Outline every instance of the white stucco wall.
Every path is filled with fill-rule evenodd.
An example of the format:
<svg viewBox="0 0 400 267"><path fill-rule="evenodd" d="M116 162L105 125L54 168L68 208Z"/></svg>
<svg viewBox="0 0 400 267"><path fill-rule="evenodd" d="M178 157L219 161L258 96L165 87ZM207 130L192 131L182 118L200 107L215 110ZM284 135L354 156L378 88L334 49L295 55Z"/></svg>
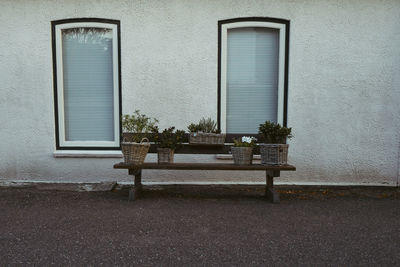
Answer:
<svg viewBox="0 0 400 267"><path fill-rule="evenodd" d="M217 59L218 53L217 20L252 16L280 18L290 20L289 92L288 105L288 125L293 128L295 137L290 143L290 162L298 167L295 173L283 173L281 181L304 183L323 183L396 184L399 178L400 136L400 0L375 0L341 1L329 0L231 1L159 0L139 1L79 0L57 1L2 0L0 11L1 34L0 43L0 179L58 180L63 181L127 181L131 179L124 170L113 170L112 165L121 159L88 159L54 158L55 142L51 32L50 22L57 19L92 17L121 20L121 37L123 112L128 113L138 109L150 116L159 118L162 127L173 125L185 129L188 124L209 116L216 118L217 108ZM264 173L146 171L143 178L147 181L264 181ZM178 160L193 161L211 161L213 156L190 157L178 155ZM150 155L148 160L155 160L155 155Z"/></svg>

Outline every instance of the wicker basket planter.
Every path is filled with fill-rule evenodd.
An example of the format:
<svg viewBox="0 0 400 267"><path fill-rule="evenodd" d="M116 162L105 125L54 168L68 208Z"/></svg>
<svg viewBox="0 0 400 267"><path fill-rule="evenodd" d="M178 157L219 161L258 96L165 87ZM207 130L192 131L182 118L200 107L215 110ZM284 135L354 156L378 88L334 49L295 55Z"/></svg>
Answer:
<svg viewBox="0 0 400 267"><path fill-rule="evenodd" d="M283 165L287 164L288 154L288 149L289 145L287 144L260 144L261 164L266 165Z"/></svg>
<svg viewBox="0 0 400 267"><path fill-rule="evenodd" d="M253 148L251 147L231 147L232 157L233 155L233 160L235 165L250 165L252 164L253 152Z"/></svg>
<svg viewBox="0 0 400 267"><path fill-rule="evenodd" d="M158 163L173 163L174 159L174 150L173 150L169 148L157 148L158 158Z"/></svg>
<svg viewBox="0 0 400 267"><path fill-rule="evenodd" d="M147 138L143 138L141 142L142 143L130 142L124 142L126 141L121 142L122 150L124 157L124 162L132 164L139 165L143 164L144 161L150 147L150 144L148 139Z"/></svg>
<svg viewBox="0 0 400 267"><path fill-rule="evenodd" d="M223 145L225 141L225 134L205 133L198 132L196 133L190 133L189 142L189 144L194 144L198 145L205 144L219 145Z"/></svg>

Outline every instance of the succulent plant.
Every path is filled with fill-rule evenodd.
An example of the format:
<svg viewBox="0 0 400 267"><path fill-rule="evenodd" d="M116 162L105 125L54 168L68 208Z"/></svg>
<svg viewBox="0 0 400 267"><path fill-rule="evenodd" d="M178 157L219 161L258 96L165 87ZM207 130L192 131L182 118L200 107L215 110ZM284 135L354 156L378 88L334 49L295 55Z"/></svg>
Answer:
<svg viewBox="0 0 400 267"><path fill-rule="evenodd" d="M217 123L213 120L210 118L202 118L199 122L198 124L191 123L188 127L188 130L192 133L198 132L209 133L220 133L220 132L217 128Z"/></svg>
<svg viewBox="0 0 400 267"><path fill-rule="evenodd" d="M259 133L262 137L265 143L274 144L282 144L286 143L286 139L289 138L289 139L293 137L291 133L292 128L288 128L280 125L279 123L275 123L270 121L266 121L264 124L260 124L259 127Z"/></svg>
<svg viewBox="0 0 400 267"><path fill-rule="evenodd" d="M152 128L153 139L157 145L158 143L160 148L169 148L173 150L175 150L178 146L182 144L185 133L183 130L176 130L175 132L175 127L171 127L164 129L160 134L158 126L156 126Z"/></svg>

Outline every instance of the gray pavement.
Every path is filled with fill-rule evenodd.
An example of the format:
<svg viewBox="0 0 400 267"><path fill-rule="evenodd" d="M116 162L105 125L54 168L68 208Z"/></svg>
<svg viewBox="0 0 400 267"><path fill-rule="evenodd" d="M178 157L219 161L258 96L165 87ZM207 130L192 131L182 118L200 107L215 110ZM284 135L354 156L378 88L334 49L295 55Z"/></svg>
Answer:
<svg viewBox="0 0 400 267"><path fill-rule="evenodd" d="M153 187L143 194L143 198L135 202L127 202L127 190L108 192L82 192L44 191L33 189L0 188L0 266L45 266L49 265L66 266L97 266L102 265L133 266L137 265L150 266L400 266L400 190L395 188L344 188L340 189L306 188L281 188L281 204L271 204L262 198L262 187L241 186L237 187L172 187Z"/></svg>

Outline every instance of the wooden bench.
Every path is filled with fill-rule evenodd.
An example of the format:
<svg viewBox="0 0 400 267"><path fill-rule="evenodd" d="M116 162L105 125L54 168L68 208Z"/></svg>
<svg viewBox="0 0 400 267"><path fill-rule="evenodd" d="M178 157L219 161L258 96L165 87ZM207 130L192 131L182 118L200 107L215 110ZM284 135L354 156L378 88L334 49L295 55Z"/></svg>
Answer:
<svg viewBox="0 0 400 267"><path fill-rule="evenodd" d="M259 164L246 165L244 166L231 163L172 163L168 164L148 163L138 166L121 162L114 165L114 169L128 169L129 174L134 176L134 187L129 192L129 200L134 200L138 198L142 189L142 169L149 169L180 170L227 170L250 171L266 171L266 183L265 196L274 203L280 203L279 193L274 190L274 177L280 177L280 171L295 171L296 167L291 165L273 166L266 166ZM184 138L185 143L176 150L174 154L230 154L230 149L233 142L233 138L237 138L245 134L227 134L224 145L196 145L188 144L188 134ZM157 153L157 145L152 144L148 153ZM259 148L257 145L252 152L255 154L259 154ZM259 139L260 137L256 135L253 135ZM129 134L125 134L126 135L129 139Z"/></svg>
<svg viewBox="0 0 400 267"><path fill-rule="evenodd" d="M279 193L274 190L274 178L280 176L280 171L296 171L295 167L291 165L273 166L267 166L259 164L247 165L238 165L223 163L172 163L168 164L148 163L138 166L139 165L127 164L122 162L114 165L114 168L119 169L128 169L129 174L134 176L134 187L129 192L129 200L134 200L139 198L142 188L142 169L156 169L179 170L229 170L252 171L266 171L266 181L265 196L273 203L279 203L280 201Z"/></svg>

